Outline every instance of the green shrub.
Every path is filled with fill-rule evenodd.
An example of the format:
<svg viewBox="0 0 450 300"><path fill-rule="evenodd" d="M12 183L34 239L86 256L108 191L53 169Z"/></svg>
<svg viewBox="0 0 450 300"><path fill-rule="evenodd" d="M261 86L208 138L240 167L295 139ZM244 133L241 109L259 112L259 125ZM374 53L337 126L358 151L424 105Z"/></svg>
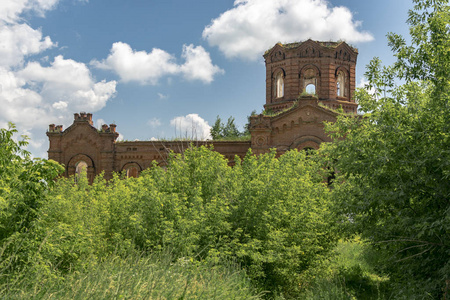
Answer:
<svg viewBox="0 0 450 300"><path fill-rule="evenodd" d="M389 278L382 273L378 266L383 257L383 253L375 249L368 243L361 241L359 237L344 241L340 241L329 257L312 268L307 273L305 277L306 286L305 299L355 299L370 300L389 299L390 292L388 286Z"/></svg>
<svg viewBox="0 0 450 300"><path fill-rule="evenodd" d="M40 195L38 208L32 221L25 231L19 231L0 241L3 250L0 255L4 263L0 266L0 283L7 285L17 281L25 274L40 277L42 281L64 281L72 274L87 272L91 268L102 264L105 258L113 256L126 257L133 253L152 253L170 250L174 260L183 257L201 262L218 263L232 259L237 261L260 290L270 291L268 298L278 294L293 298L300 291L301 275L316 261L328 253L334 246L338 237L336 227L338 218L333 212L330 192L323 180L323 164L314 153L307 156L306 152L290 151L279 158L275 158L275 151L255 157L250 151L242 162L237 158L235 167L231 168L223 156L205 147L193 147L180 154L170 154L167 169L154 167L142 173L139 178L125 179L116 174L108 183L99 175L90 186L84 175L76 182L71 178L58 180L55 186Z"/></svg>

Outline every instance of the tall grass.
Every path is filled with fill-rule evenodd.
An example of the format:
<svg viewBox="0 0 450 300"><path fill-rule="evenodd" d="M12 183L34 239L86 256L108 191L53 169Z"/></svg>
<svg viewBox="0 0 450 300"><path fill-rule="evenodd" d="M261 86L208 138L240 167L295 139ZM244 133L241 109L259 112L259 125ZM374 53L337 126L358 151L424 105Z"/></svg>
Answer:
<svg viewBox="0 0 450 300"><path fill-rule="evenodd" d="M382 254L378 252L370 245L357 238L350 240L340 241L330 257L310 271L310 280L309 285L302 299L311 300L321 299L340 300L379 300L388 299L388 288L389 278L382 275L381 271L377 268L377 262L380 258Z"/></svg>
<svg viewBox="0 0 450 300"><path fill-rule="evenodd" d="M252 288L244 273L235 264L228 262L217 265L210 263L200 263L189 260L179 259L173 263L171 256L159 254L141 257L132 255L124 259L117 257L109 258L97 265L93 265L83 272L72 272L57 280L36 277L32 279L24 275L21 280L12 285L0 287L1 299L225 299L262 299Z"/></svg>

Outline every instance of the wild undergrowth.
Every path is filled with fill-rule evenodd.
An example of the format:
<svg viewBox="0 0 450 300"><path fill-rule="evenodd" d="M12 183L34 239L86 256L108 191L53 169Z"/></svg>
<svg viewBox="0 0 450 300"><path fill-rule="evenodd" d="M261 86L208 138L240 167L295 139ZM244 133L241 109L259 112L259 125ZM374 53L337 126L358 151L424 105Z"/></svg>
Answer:
<svg viewBox="0 0 450 300"><path fill-rule="evenodd" d="M58 279L51 279L45 276L30 277L24 274L18 278L13 285L0 285L0 294L3 299L225 299L260 299L242 270L235 264L228 262L224 262L219 265L208 263L201 263L184 258L174 260L170 253L147 255L131 255L124 258L118 257L108 257L100 263L90 265L82 271L71 272Z"/></svg>

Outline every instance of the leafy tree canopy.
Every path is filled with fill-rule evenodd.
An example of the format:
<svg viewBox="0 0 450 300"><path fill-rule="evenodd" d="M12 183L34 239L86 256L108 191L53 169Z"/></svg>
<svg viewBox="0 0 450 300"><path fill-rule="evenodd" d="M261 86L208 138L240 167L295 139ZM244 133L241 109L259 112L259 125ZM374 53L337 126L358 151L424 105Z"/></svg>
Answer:
<svg viewBox="0 0 450 300"><path fill-rule="evenodd" d="M54 185L54 180L63 170L59 164L53 161L38 159L32 159L30 153L23 149L27 144L26 137L17 142L14 137L17 131L14 125L10 123L8 129L4 128L0 129L0 241L15 232L19 232L28 228L32 219L36 217L36 212L41 203L42 198L49 188Z"/></svg>
<svg viewBox="0 0 450 300"><path fill-rule="evenodd" d="M388 41L398 60L392 66L382 67L381 61L375 57L368 66L366 76L369 82L366 88L355 92L364 116L358 118L339 118L335 124L328 124L328 129L334 139L334 143L326 146L325 152L337 171L335 195L341 199L344 209L362 233L378 247L387 251L389 259L385 263L386 269L399 286L397 298L413 298L412 294L421 299L427 295L440 298L446 281L450 279L450 112L450 12L447 0L414 0L415 6L409 13L408 22L410 26L411 43L407 44L405 38L393 33L388 34Z"/></svg>
<svg viewBox="0 0 450 300"><path fill-rule="evenodd" d="M231 116L228 119L226 124L224 124L219 116L217 116L215 123L212 128L210 132L213 140L228 139L235 139L241 137L246 137L250 136L249 125L250 127L250 116L256 114L255 109L247 118L247 124L244 125L244 129L242 132L236 127L235 122L235 118Z"/></svg>

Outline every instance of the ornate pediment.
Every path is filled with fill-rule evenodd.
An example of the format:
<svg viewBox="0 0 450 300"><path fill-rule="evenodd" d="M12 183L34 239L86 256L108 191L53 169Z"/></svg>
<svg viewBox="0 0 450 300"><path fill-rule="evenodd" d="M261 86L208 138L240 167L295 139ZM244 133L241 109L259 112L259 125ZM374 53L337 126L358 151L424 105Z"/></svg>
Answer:
<svg viewBox="0 0 450 300"><path fill-rule="evenodd" d="M75 123L65 130L63 134L63 148L73 148L77 147L79 148L85 145L90 147L91 145L96 149L99 145L100 140L98 131L92 126L90 124L84 123L79 124Z"/></svg>
<svg viewBox="0 0 450 300"><path fill-rule="evenodd" d="M98 133L97 129L88 123L86 122L74 122L74 123L67 128L67 129L63 131L63 135L66 135L72 132L73 131L83 130L86 132Z"/></svg>
<svg viewBox="0 0 450 300"><path fill-rule="evenodd" d="M297 53L297 56L302 58L306 58L310 57L311 58L316 57L320 57L321 56L320 51L321 50L317 49L319 47L314 47L314 45L307 45L305 46L300 48Z"/></svg>
<svg viewBox="0 0 450 300"><path fill-rule="evenodd" d="M356 62L357 53L356 49L350 47L347 43L343 42L336 47L334 55L334 58L337 59L345 61L351 61Z"/></svg>
<svg viewBox="0 0 450 300"><path fill-rule="evenodd" d="M281 51L276 51L272 54L271 59L271 61L274 62L280 61L285 59L285 53Z"/></svg>
<svg viewBox="0 0 450 300"><path fill-rule="evenodd" d="M299 57L303 58L314 57L320 57L321 55L320 50L320 45L316 42L310 39L306 41L298 44L295 51L296 51L296 56Z"/></svg>
<svg viewBox="0 0 450 300"><path fill-rule="evenodd" d="M284 49L282 45L283 44L277 43L276 45L264 54L264 57L270 62L277 62L285 59L286 57Z"/></svg>

